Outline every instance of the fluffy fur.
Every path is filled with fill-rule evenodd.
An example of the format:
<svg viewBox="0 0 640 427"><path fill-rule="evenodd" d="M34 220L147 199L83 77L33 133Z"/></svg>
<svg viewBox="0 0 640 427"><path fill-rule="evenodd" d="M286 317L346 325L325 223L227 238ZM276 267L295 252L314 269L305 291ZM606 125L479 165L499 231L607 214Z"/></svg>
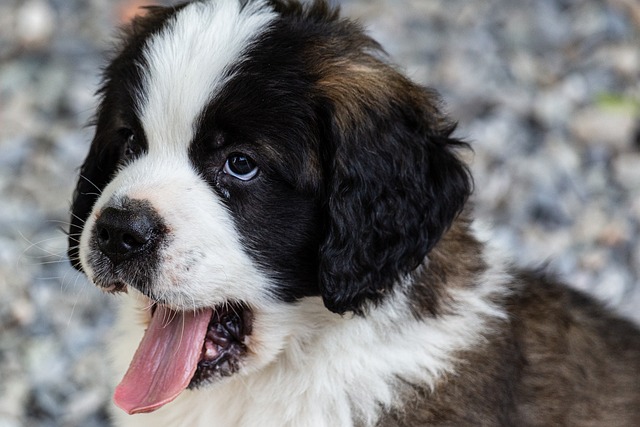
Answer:
<svg viewBox="0 0 640 427"><path fill-rule="evenodd" d="M438 94L409 81L388 62L378 44L320 0L305 6L287 0L214 0L181 4L171 8L151 8L125 29L121 46L105 71L93 142L81 172L74 198L69 254L73 265L106 291L126 291L111 347L117 382L127 369L157 303L182 312L240 302L250 310L253 321L238 371L185 390L176 400L150 414L128 415L114 408L118 426L459 426L640 425L640 334L633 325L606 312L599 304L542 273L516 269L475 231L466 202L473 183L457 152L466 145L452 136L454 126L441 111ZM109 242L117 229L123 239Z"/></svg>

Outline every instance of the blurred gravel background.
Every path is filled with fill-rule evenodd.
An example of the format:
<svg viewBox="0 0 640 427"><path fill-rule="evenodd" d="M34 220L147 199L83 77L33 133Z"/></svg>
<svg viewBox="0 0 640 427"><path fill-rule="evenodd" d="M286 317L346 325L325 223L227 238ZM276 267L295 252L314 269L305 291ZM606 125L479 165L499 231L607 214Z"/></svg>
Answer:
<svg viewBox="0 0 640 427"><path fill-rule="evenodd" d="M458 134L473 143L477 215L494 224L497 237L518 261L526 264L547 262L570 283L594 294L634 319L640 320L640 5L636 0L344 0L343 11L361 20L401 66L414 78L441 91L453 116L460 121ZM95 105L94 93L115 26L123 22L142 1L74 0L0 0L0 427L35 426L107 426L106 409L110 396L101 345L113 319L113 300L100 294L69 267L65 256L68 207L77 172L90 143L91 129L87 127Z"/></svg>

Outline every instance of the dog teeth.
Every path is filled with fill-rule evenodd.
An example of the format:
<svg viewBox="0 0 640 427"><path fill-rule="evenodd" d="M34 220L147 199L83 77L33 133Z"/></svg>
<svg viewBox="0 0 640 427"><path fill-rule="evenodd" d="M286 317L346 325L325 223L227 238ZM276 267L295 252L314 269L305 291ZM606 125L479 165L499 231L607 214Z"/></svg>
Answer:
<svg viewBox="0 0 640 427"><path fill-rule="evenodd" d="M205 360L215 360L220 354L220 346L216 345L213 341L205 340L203 351L203 356L201 357Z"/></svg>

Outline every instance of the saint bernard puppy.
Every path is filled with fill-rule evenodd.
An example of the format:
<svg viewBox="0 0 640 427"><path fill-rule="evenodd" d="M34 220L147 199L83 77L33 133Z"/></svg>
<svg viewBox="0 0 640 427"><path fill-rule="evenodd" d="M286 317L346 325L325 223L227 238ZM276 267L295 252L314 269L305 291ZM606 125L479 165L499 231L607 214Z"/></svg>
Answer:
<svg viewBox="0 0 640 427"><path fill-rule="evenodd" d="M471 177L459 154L467 145L452 136L455 125L443 114L438 94L407 79L388 60L377 43L321 0L301 5L294 0L205 0L149 9L124 30L122 42L104 73L92 145L82 168L73 201L69 256L73 265L104 291L121 294L122 307L110 347L114 369L114 419L119 426L295 426L640 426L640 333L632 324L609 314L597 303L543 273L513 267L479 233L465 204L472 189Z"/></svg>

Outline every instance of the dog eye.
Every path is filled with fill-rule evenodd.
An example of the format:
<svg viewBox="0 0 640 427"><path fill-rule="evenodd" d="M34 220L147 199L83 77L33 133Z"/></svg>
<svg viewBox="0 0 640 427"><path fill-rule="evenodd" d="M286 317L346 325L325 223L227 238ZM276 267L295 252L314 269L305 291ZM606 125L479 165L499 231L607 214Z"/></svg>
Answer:
<svg viewBox="0 0 640 427"><path fill-rule="evenodd" d="M118 130L118 133L122 142L122 157L127 160L137 157L141 153L143 149L136 137L134 131L128 128L122 128Z"/></svg>
<svg viewBox="0 0 640 427"><path fill-rule="evenodd" d="M234 153L229 156L226 161L224 167L224 172L227 174L244 181L247 181L255 177L258 172L258 168L254 161L247 155L240 153Z"/></svg>

